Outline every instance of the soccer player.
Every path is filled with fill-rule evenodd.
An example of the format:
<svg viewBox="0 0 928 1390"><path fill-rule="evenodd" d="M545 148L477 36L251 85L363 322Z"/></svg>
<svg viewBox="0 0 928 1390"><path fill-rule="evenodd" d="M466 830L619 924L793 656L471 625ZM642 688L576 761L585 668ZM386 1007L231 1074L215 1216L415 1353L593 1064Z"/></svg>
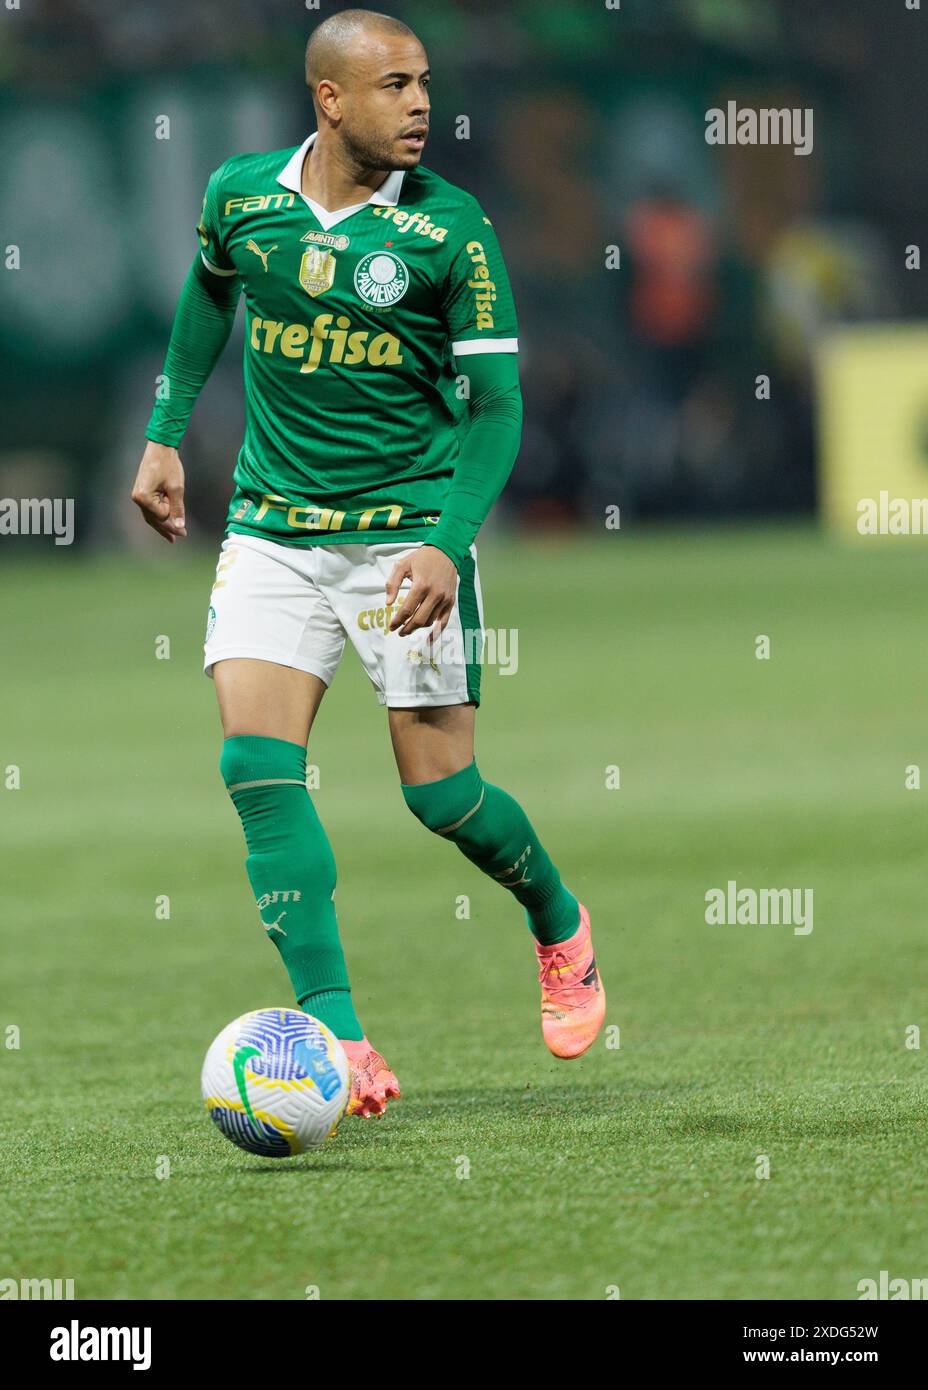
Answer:
<svg viewBox="0 0 928 1390"><path fill-rule="evenodd" d="M521 428L516 318L508 277L492 225L472 196L420 165L430 114L428 56L411 30L396 18L349 8L319 24L306 47L306 75L318 129L296 149L232 156L209 178L198 230L200 246L180 296L163 372L168 389L155 406L132 496L149 524L170 543L185 535L182 466L177 451L199 392L228 340L241 292L247 302L244 365L247 419L207 621L204 667L215 683L224 735L220 771L245 828L248 873L265 931L280 951L300 1006L326 1023L345 1046L353 1077L349 1113L373 1116L400 1094L397 1080L356 1017L336 921L334 856L306 786L306 748L314 719L349 637L386 709L403 795L412 814L512 894L525 910L541 969L543 1038L556 1057L573 1058L592 1045L606 1011L586 910L567 889L524 812L511 795L484 781L473 756L482 617L474 538L507 480L517 454Z"/></svg>

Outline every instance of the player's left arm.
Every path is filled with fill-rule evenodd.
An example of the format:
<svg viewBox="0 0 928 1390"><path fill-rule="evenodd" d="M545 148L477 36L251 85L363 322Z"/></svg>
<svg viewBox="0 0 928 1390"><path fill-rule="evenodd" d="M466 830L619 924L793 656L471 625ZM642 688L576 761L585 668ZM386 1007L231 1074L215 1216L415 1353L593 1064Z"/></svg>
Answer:
<svg viewBox="0 0 928 1390"><path fill-rule="evenodd" d="M471 216L445 283L443 309L459 374L468 381L469 429L464 439L441 516L429 542L397 564L386 593L391 603L404 577L413 580L409 594L389 624L403 636L418 628L434 625L436 634L443 630L454 608L459 567L508 479L518 453L522 422L522 402L519 382L517 324L511 288L499 244L488 220L475 203L476 216Z"/></svg>

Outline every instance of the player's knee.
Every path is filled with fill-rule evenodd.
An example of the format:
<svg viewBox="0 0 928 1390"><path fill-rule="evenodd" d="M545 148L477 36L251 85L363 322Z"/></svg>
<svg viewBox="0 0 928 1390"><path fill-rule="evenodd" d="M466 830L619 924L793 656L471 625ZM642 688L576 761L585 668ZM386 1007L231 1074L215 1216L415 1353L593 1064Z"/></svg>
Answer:
<svg viewBox="0 0 928 1390"><path fill-rule="evenodd" d="M228 737L224 742L220 758L220 772L230 794L257 784L266 787L306 784L305 750L295 744L276 739L257 736Z"/></svg>
<svg viewBox="0 0 928 1390"><path fill-rule="evenodd" d="M244 750L236 746L239 740L227 739L223 745L219 762L220 773L227 789L231 792L232 788L240 784L248 779L252 764L250 757Z"/></svg>
<svg viewBox="0 0 928 1390"><path fill-rule="evenodd" d="M438 781L421 784L402 784L402 792L408 808L421 823L436 834L451 836L475 814L484 796L484 784L474 761L467 768Z"/></svg>

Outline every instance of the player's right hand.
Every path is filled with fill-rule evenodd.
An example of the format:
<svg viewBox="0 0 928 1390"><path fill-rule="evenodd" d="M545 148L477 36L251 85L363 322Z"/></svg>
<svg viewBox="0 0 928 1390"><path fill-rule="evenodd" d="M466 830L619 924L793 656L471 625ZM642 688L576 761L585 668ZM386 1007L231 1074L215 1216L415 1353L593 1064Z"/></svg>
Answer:
<svg viewBox="0 0 928 1390"><path fill-rule="evenodd" d="M134 503L139 507L146 522L172 544L180 537L186 537L184 510L184 471L177 449L149 441L146 446L131 495Z"/></svg>

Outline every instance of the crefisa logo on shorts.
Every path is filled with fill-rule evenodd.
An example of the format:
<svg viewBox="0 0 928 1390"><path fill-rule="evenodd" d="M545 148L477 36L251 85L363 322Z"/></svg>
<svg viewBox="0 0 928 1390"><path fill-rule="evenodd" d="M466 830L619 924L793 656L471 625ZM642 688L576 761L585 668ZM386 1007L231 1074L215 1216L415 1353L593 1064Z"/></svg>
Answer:
<svg viewBox="0 0 928 1390"><path fill-rule="evenodd" d="M212 636L216 622L216 609L210 604L208 611L208 616L205 639L207 643Z"/></svg>

